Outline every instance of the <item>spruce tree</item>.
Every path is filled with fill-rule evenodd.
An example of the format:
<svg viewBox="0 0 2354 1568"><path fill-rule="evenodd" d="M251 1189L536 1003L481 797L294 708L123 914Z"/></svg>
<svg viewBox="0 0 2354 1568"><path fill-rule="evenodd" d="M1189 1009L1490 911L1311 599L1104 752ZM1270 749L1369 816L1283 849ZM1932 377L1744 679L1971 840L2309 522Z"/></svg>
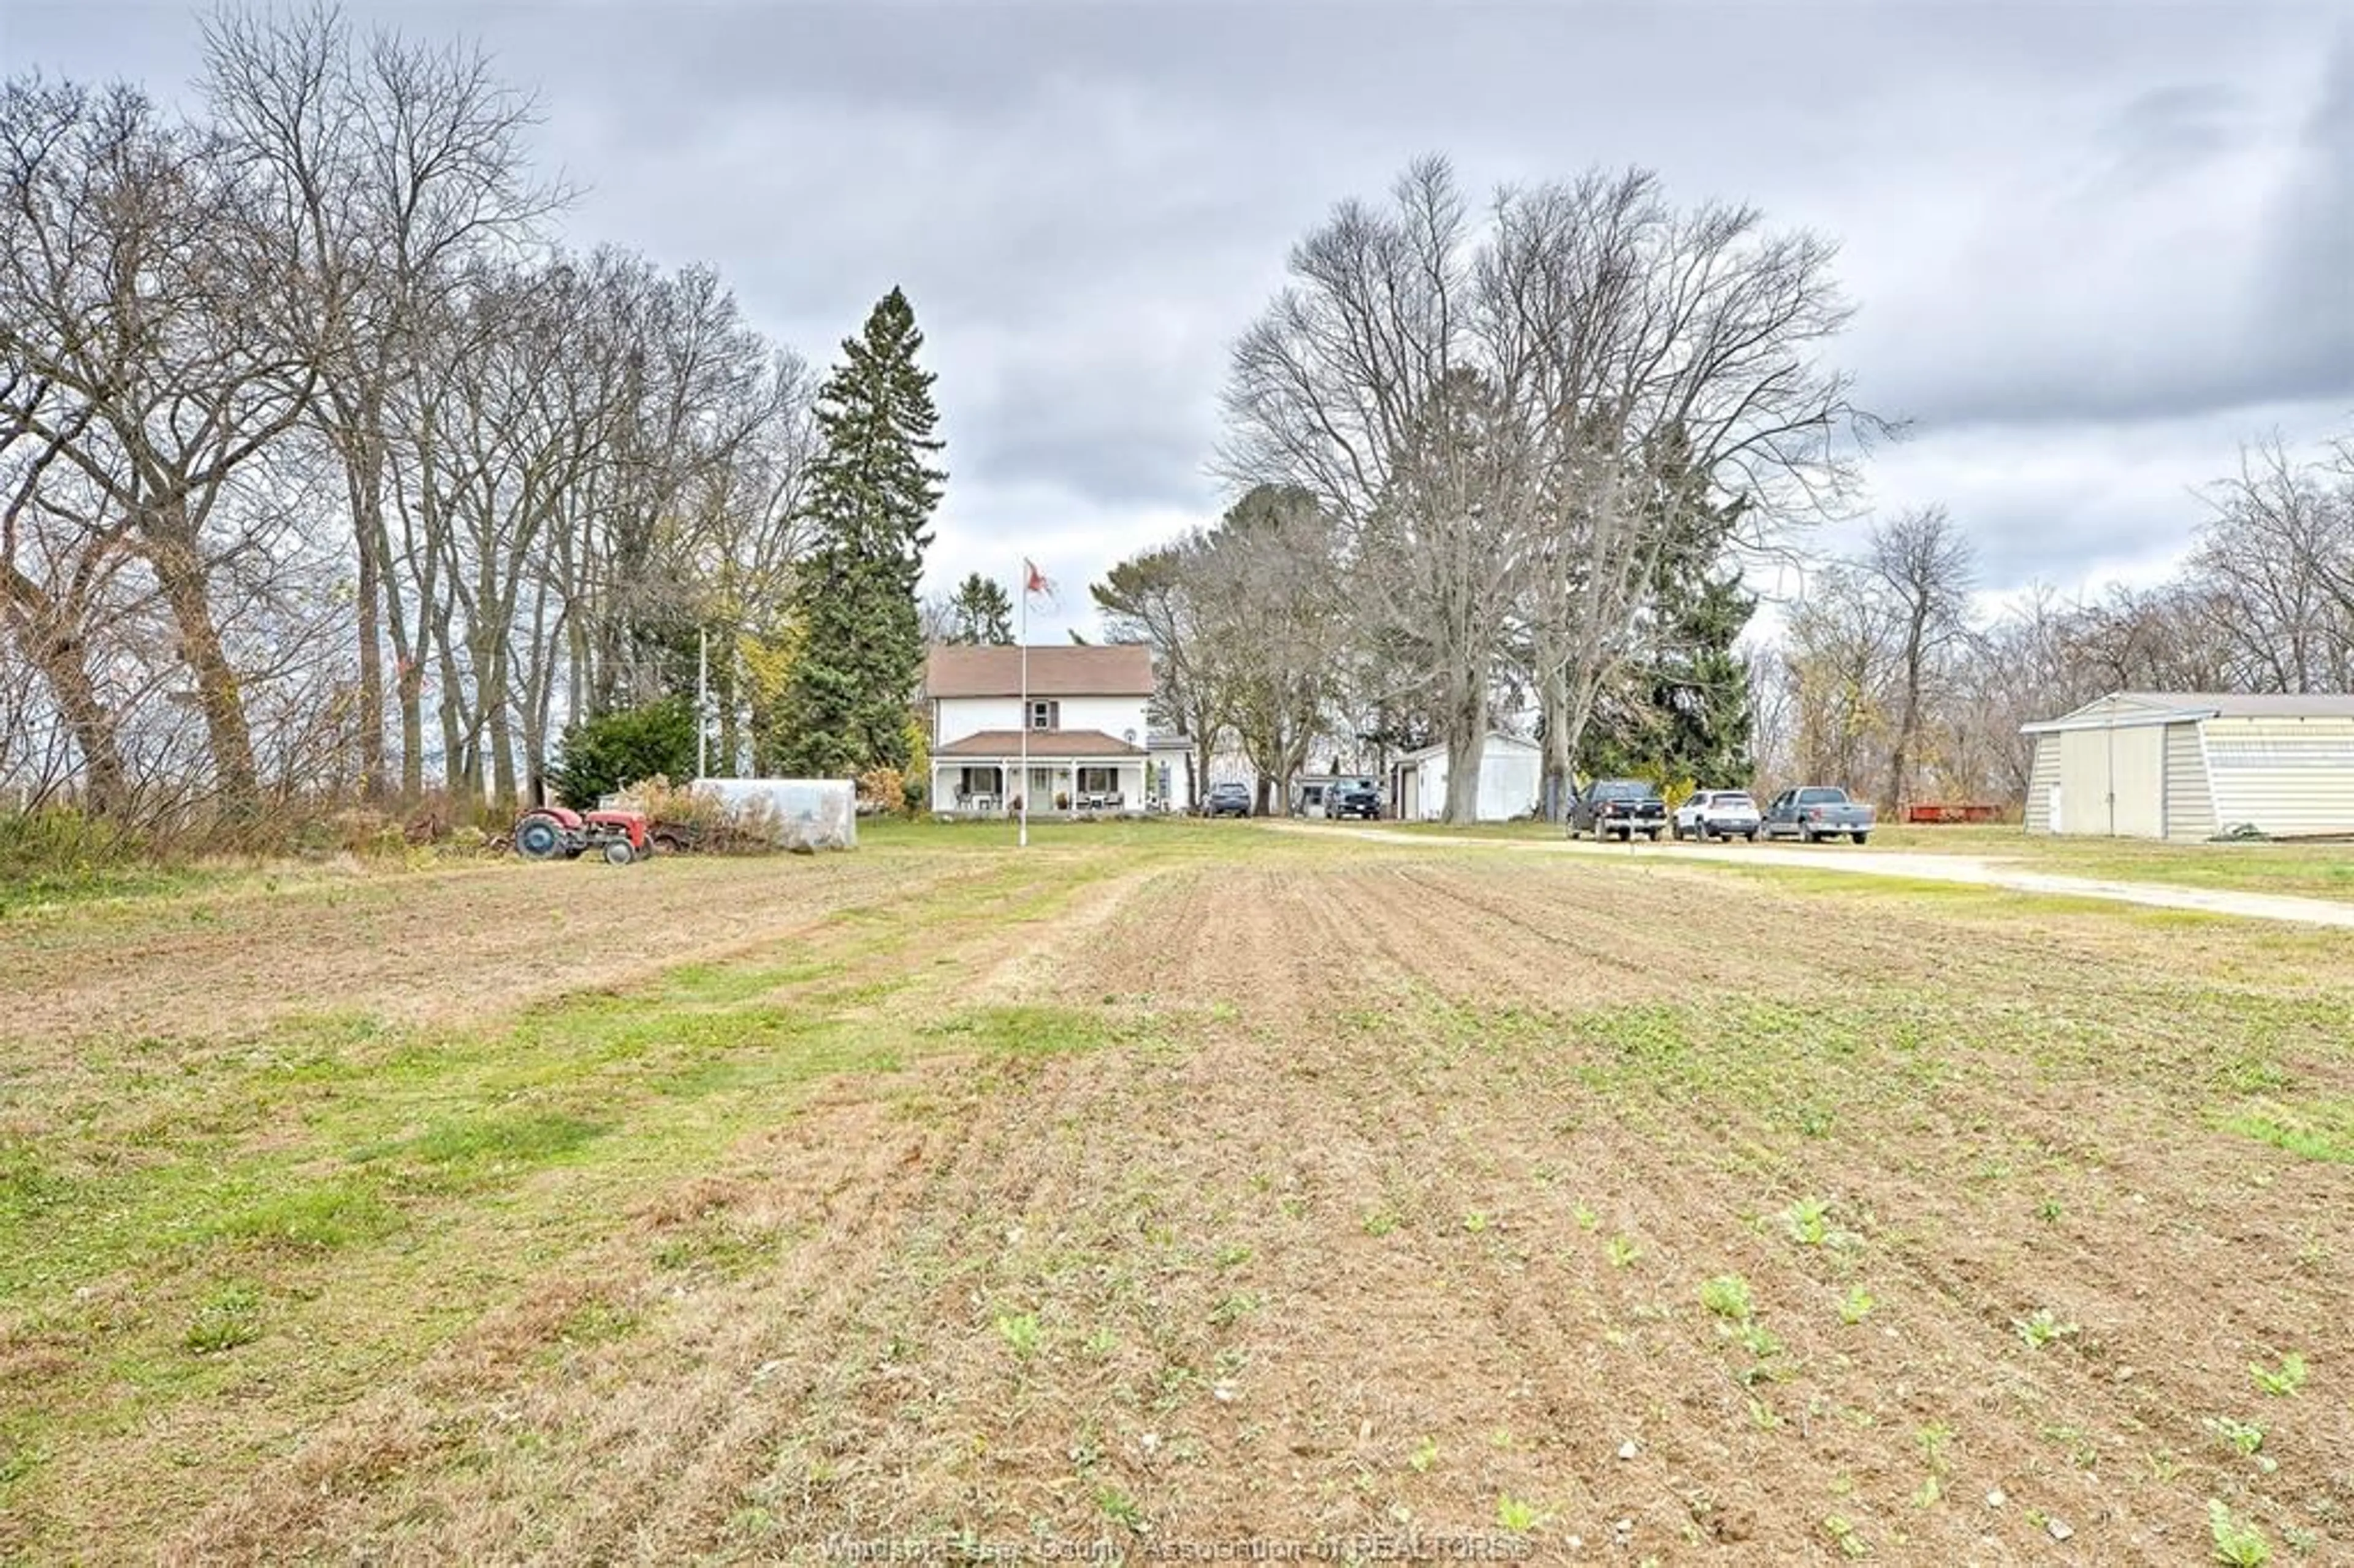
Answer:
<svg viewBox="0 0 2354 1568"><path fill-rule="evenodd" d="M949 641L963 645L1011 645L1014 640L1012 600L1004 588L993 580L973 572L965 579L947 604L951 620Z"/></svg>
<svg viewBox="0 0 2354 1568"><path fill-rule="evenodd" d="M1743 588L1738 569L1723 576L1709 575L1673 596L1661 607L1670 623L1670 651L1653 675L1650 703L1665 722L1662 760L1677 777L1691 778L1702 788L1736 788L1749 785L1755 767L1751 748L1754 726L1748 666L1735 646L1758 601Z"/></svg>
<svg viewBox="0 0 2354 1568"><path fill-rule="evenodd" d="M843 361L820 389L817 419L824 448L813 466L803 514L814 543L800 567L793 598L802 639L781 707L773 768L797 777L844 778L877 768L905 768L910 759L911 703L923 652L916 592L945 472L930 464L943 444L934 437L933 376L915 363L924 341L905 296L896 287L874 308L860 336L844 342Z"/></svg>
<svg viewBox="0 0 2354 1568"><path fill-rule="evenodd" d="M1670 429L1651 445L1645 464L1651 489L1646 503L1659 509L1667 537L1653 569L1646 609L1652 644L1649 658L1637 662L1600 695L1585 736L1583 761L1594 776L1628 774L1692 779L1700 788L1738 788L1751 783L1753 719L1747 662L1736 650L1758 601L1743 588L1738 567L1719 570L1744 508L1741 500L1718 501L1708 476L1694 465L1681 430Z"/></svg>

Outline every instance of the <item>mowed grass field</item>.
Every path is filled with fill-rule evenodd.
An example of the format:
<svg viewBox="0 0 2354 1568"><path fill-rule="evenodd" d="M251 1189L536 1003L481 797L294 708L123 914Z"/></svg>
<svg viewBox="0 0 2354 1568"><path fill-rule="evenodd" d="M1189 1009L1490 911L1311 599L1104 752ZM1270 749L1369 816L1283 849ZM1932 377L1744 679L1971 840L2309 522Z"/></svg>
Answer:
<svg viewBox="0 0 2354 1568"><path fill-rule="evenodd" d="M999 830L886 829L848 856L229 879L144 896L18 909L0 938L0 1555L32 1562L811 1560L852 1542L1136 1557L1224 1543L1447 1542L1552 1562L2344 1563L2354 1544L2354 961L2345 932L1951 887L1488 847L1404 846L1234 823L1043 828L1023 853Z"/></svg>

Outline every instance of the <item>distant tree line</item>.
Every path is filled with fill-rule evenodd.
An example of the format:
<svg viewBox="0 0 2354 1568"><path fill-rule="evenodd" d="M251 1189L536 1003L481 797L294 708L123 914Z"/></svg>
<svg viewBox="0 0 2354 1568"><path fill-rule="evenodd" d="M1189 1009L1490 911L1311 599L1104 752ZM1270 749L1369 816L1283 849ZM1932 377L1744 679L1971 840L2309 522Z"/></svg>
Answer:
<svg viewBox="0 0 2354 1568"><path fill-rule="evenodd" d="M710 649L711 747L722 761L854 771L907 760L907 700L919 659L913 594L940 480L912 313L895 291L822 390L797 355L764 338L709 270L666 271L623 249L567 249L554 228L570 193L530 169L525 145L537 110L470 48L423 44L317 12L210 17L199 113L169 115L136 89L16 77L0 85L0 780L20 800L70 799L92 812L146 820L193 812L240 817L293 797L412 802L443 786L462 810L520 799L582 724L694 693L698 655Z"/></svg>
<svg viewBox="0 0 2354 1568"><path fill-rule="evenodd" d="M2019 804L2026 795L2033 749L2020 726L2056 716L2111 691L2285 694L2354 691L2354 436L2299 454L2274 440L2244 448L2237 472L2207 491L2208 513L2182 569L2157 586L2073 600L2038 586L1997 615L1973 610L1977 554L1956 522L1936 509L1880 521L1859 558L1823 563L1790 608L1786 638L1755 672L1763 764L1776 777L1840 779L1891 806L1931 800Z"/></svg>

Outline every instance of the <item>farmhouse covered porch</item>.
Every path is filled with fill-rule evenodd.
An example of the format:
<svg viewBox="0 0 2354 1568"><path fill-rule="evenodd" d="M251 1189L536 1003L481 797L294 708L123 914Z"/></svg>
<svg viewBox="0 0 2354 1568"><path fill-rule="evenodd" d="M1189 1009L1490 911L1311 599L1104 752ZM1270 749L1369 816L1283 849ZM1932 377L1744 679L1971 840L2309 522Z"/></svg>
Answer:
<svg viewBox="0 0 2354 1568"><path fill-rule="evenodd" d="M1026 792L1029 814L1140 813L1146 809L1147 756L1142 749L1097 731L1039 730L1030 734L1025 787L1021 731L983 732L954 742L935 754L931 766L931 806L940 815L997 817L1018 812Z"/></svg>

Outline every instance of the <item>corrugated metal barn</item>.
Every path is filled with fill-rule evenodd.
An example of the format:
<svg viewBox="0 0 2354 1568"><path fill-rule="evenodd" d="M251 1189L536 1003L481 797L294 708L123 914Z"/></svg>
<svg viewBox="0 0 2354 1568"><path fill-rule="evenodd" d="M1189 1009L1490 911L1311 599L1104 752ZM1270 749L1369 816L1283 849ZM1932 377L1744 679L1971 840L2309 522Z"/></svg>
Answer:
<svg viewBox="0 0 2354 1568"><path fill-rule="evenodd" d="M2125 692L2105 696L2062 717L2021 727L2036 743L2024 820L2030 832L2201 840L2247 825L2274 838L2354 832L2354 694L2247 695Z"/></svg>

